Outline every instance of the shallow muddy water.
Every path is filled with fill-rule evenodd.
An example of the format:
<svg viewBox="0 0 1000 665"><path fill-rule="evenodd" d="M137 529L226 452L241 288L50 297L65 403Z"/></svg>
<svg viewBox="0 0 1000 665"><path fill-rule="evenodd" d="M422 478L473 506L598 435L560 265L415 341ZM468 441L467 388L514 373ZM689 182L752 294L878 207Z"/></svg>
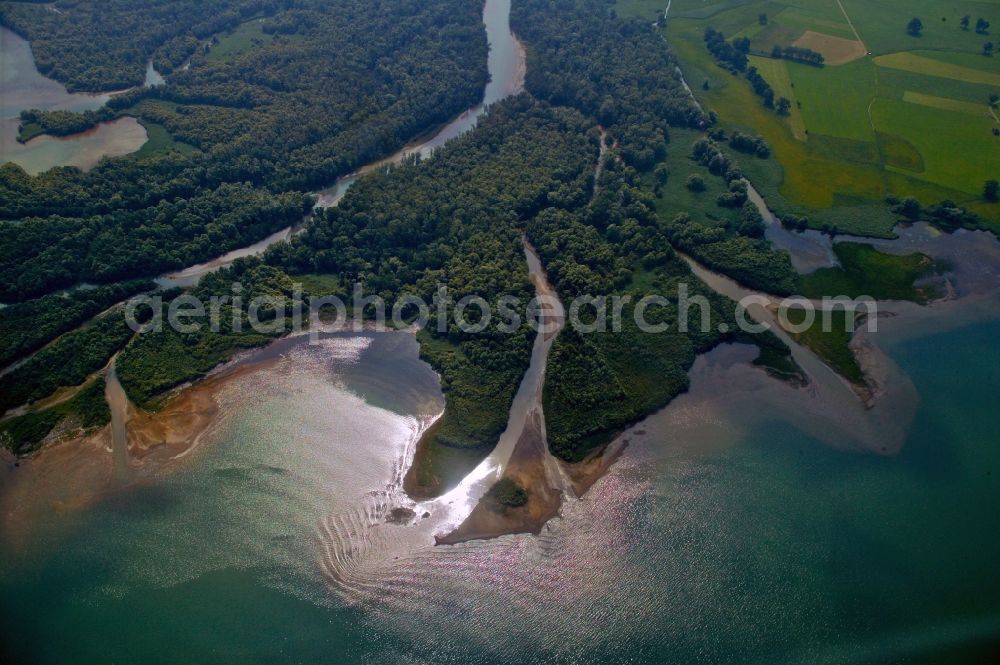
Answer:
<svg viewBox="0 0 1000 665"><path fill-rule="evenodd" d="M8 29L0 27L0 131L0 163L11 161L19 165L31 174L36 174L57 166L74 166L89 171L103 156L119 156L135 152L148 140L147 131L133 118L121 118L98 126L86 132L67 137L39 136L24 144L17 142L20 111L33 109L77 111L96 110L105 104L112 94L68 93L60 83L42 76L36 68L29 43Z"/></svg>
<svg viewBox="0 0 1000 665"><path fill-rule="evenodd" d="M288 341L269 370L245 375L219 393L226 416L207 442L162 475L82 511L53 511L44 537L5 555L0 581L0 618L20 629L3 647L14 657L30 655L40 662L177 662L211 652L218 662L296 662L349 657L377 662L493 662L627 658L634 661L869 662L990 647L998 639L995 507L1000 451L995 444L1000 310L993 304L976 316L952 316L948 330L907 325L879 339L920 394L920 404L899 454L889 457L838 450L804 428L797 406L809 393L775 381L751 366L752 348L724 346L696 361L690 392L627 433L627 452L582 500L570 500L542 534L435 548L429 536L456 504L418 505L410 525L387 524L409 449L442 406L436 375L416 357L416 341L406 333L328 339L316 347Z"/></svg>

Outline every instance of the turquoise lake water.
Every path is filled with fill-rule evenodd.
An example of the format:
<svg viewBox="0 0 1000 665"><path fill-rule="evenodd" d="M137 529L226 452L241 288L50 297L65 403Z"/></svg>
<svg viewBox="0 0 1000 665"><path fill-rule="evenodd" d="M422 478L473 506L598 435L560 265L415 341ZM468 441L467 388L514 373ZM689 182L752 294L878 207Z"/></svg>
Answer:
<svg viewBox="0 0 1000 665"><path fill-rule="evenodd" d="M221 399L232 415L182 466L88 509L59 515L33 546L6 553L0 591L4 647L15 662L65 663L252 662L575 662L602 658L617 662L800 662L805 663L980 662L1000 647L1000 486L1000 432L996 396L1000 387L1000 320L889 344L890 356L911 376L923 399L903 453L887 458L839 452L802 434L748 390L743 395L734 380L749 371L741 348L720 349L697 364L691 392L666 410L670 429L651 420L610 473L581 501L571 502L543 534L435 549L418 528L383 524L401 458L427 416L441 408L434 374L416 358L413 337L397 334L293 348L273 370L238 381Z"/></svg>

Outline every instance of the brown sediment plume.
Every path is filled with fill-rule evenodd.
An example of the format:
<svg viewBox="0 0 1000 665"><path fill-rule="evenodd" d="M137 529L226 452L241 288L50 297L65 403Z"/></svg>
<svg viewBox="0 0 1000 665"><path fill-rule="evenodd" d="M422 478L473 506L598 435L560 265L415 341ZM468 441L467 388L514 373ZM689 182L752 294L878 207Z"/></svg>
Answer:
<svg viewBox="0 0 1000 665"><path fill-rule="evenodd" d="M44 516L87 507L102 498L135 485L168 466L179 463L222 419L218 396L226 385L266 366L267 362L250 364L238 364L175 393L158 412L147 412L127 403L127 423L128 459L125 476L115 473L112 428L110 424L94 432L65 437L46 446L32 455L3 465L0 469L0 530L9 541L24 539Z"/></svg>
<svg viewBox="0 0 1000 665"><path fill-rule="evenodd" d="M539 534L550 520L559 516L564 497L568 495L578 498L583 497L595 483L603 477L629 446L629 438L619 437L612 443L592 452L581 462L569 463L554 458L548 453L541 414L536 410L529 415L524 429L502 477L513 481L526 490L529 499L525 505L517 508L500 508L488 500L480 501L463 523L455 530L443 536L435 536L437 545L452 545L475 540L486 540L514 534Z"/></svg>
<svg viewBox="0 0 1000 665"><path fill-rule="evenodd" d="M93 497L110 486L112 481L111 435L109 426L89 435L67 438L48 446L31 456L4 465L0 479L0 527L8 543L15 543L23 539L44 512L56 513L78 506L86 505L88 497Z"/></svg>
<svg viewBox="0 0 1000 665"><path fill-rule="evenodd" d="M536 410L530 414L502 477L513 481L526 490L529 499L524 506L500 508L488 500L480 501L465 521L455 530L444 536L436 536L436 544L449 545L475 540L490 539L505 535L525 533L538 534L549 520L559 515L563 494L548 472L546 466L547 453L541 414Z"/></svg>
<svg viewBox="0 0 1000 665"><path fill-rule="evenodd" d="M581 462L569 463L559 460L558 464L569 482L576 497L582 497L590 490L592 486L606 474L610 468L622 455L630 444L630 439L624 436L619 436L611 443L591 452Z"/></svg>

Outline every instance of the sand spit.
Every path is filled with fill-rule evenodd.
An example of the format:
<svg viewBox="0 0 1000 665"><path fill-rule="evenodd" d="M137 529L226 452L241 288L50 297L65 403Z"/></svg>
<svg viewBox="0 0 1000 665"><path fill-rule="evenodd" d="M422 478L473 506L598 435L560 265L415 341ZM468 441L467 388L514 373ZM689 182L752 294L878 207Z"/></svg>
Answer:
<svg viewBox="0 0 1000 665"><path fill-rule="evenodd" d="M489 500L480 501L469 516L457 529L446 535L434 537L437 544L456 544L472 540L490 539L505 535L524 533L538 534L549 520L557 516L562 504L563 494L556 479L551 478L546 465L547 449L545 442L541 415L536 411L530 414L502 477L513 480L528 492L528 501L526 505L515 508L503 508L496 506Z"/></svg>

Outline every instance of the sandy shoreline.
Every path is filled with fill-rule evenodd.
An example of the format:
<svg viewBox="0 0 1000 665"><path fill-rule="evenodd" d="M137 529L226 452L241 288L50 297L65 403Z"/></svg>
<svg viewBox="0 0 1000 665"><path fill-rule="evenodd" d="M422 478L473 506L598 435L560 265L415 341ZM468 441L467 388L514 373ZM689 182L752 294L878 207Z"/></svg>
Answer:
<svg viewBox="0 0 1000 665"><path fill-rule="evenodd" d="M238 362L176 392L158 412L145 412L128 402L126 428L128 445L125 477L115 473L111 424L89 434L67 436L24 458L5 460L0 471L0 529L10 543L25 538L36 524L60 513L85 508L104 497L142 483L172 465L180 463L222 419L218 396L229 383L270 366L274 361Z"/></svg>
<svg viewBox="0 0 1000 665"><path fill-rule="evenodd" d="M127 405L128 456L126 477L115 477L111 425L86 435L71 435L47 446L31 456L16 460L6 453L0 461L0 529L12 543L23 537L49 516L84 508L108 495L149 480L162 470L183 462L226 416L220 405L220 394L228 384L274 366L292 339L243 354L196 383L178 389L155 414ZM585 460L571 465L555 459L547 451L541 410L528 412L525 424L503 473L529 491L528 505L500 513L484 504L477 505L467 519L453 532L436 537L438 544L449 544L519 533L539 533L548 521L558 516L565 499L583 497L628 447L631 434L642 436L645 420L623 431L609 446L591 453ZM888 309L878 320L890 347L893 341L939 329L943 330L995 315L998 295L993 291L940 300L925 306L899 302L883 303ZM870 417L873 406L893 410L906 406L915 409L919 398L903 391L895 398L891 393L901 379L877 336L860 330L851 343L872 391L864 426L879 425ZM885 430L886 422L880 423L878 441L880 447L860 446L868 452L889 455L898 453L905 439L905 422L895 437ZM409 477L419 460L419 451L404 475Z"/></svg>

